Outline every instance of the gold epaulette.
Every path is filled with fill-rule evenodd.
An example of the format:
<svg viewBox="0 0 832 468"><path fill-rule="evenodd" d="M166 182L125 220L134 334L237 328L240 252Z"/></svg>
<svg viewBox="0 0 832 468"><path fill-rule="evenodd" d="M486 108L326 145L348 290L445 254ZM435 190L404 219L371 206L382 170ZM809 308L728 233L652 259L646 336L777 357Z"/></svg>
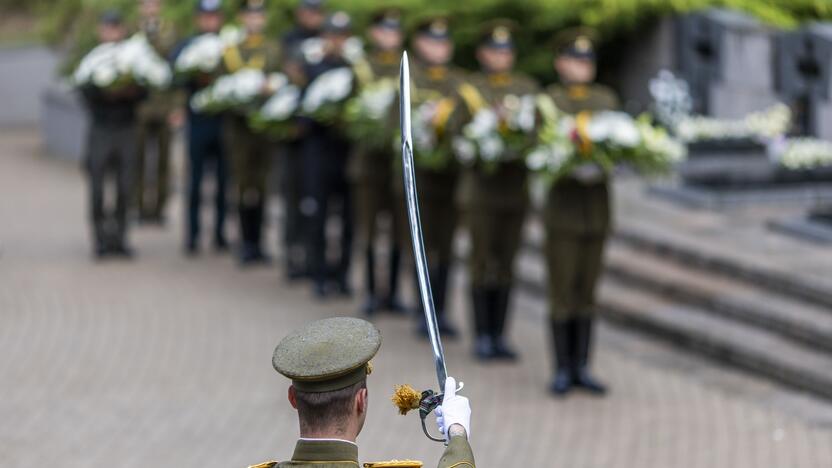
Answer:
<svg viewBox="0 0 832 468"><path fill-rule="evenodd" d="M251 465L247 468L273 468L280 462L274 461L267 461L269 462L264 462L259 464L253 465Z"/></svg>
<svg viewBox="0 0 832 468"><path fill-rule="evenodd" d="M414 460L393 460L389 461L367 463L363 464L364 468L422 468L424 464L420 461Z"/></svg>
<svg viewBox="0 0 832 468"><path fill-rule="evenodd" d="M465 102L471 114L475 114L480 110L487 106L487 103L479 91L472 85L468 83L464 83L459 86L458 92Z"/></svg>

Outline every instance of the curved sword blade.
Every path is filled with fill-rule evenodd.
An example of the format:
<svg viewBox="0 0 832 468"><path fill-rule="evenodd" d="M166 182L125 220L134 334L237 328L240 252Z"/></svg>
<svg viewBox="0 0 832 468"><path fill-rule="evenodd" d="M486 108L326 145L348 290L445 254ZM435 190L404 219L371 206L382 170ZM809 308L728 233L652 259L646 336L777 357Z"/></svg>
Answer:
<svg viewBox="0 0 832 468"><path fill-rule="evenodd" d="M443 349L439 332L429 278L428 267L424 246L416 186L411 129L410 74L407 53L405 52L402 58L400 69L400 120L402 139L402 153L404 188L413 249L418 281L420 297L435 360L436 372L439 385L439 392L443 391L447 374Z"/></svg>

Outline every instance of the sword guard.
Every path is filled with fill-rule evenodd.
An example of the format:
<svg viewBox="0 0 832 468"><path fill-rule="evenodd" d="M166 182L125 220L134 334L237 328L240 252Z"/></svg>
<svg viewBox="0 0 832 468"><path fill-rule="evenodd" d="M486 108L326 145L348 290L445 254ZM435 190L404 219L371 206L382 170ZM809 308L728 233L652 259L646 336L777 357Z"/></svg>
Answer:
<svg viewBox="0 0 832 468"><path fill-rule="evenodd" d="M447 441L444 437L440 438L435 437L430 434L426 426L426 418L438 407L442 404L444 395L441 393L434 392L433 390L426 390L422 392L422 396L419 405L419 415L421 420L421 424L424 434L431 440L438 442L446 443Z"/></svg>

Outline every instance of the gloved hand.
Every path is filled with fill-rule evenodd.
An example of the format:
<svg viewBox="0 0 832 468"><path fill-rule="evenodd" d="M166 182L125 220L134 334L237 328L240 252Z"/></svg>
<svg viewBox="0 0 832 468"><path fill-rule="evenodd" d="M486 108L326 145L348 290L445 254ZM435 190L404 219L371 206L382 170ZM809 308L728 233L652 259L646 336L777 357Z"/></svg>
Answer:
<svg viewBox="0 0 832 468"><path fill-rule="evenodd" d="M470 426L471 410L469 400L465 397L456 394L457 389L456 380L452 377L447 377L445 384L443 400L443 404L436 408L435 413L437 417L437 424L441 433L446 436L446 440L451 440L447 430L456 423L464 428L467 435L470 437Z"/></svg>

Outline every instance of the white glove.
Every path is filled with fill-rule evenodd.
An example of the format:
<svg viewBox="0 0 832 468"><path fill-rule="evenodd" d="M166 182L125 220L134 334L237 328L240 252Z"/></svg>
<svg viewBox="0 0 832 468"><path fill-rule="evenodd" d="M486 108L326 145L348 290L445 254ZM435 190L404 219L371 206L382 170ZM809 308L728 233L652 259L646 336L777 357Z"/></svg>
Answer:
<svg viewBox="0 0 832 468"><path fill-rule="evenodd" d="M450 440L448 433L448 428L457 423L464 428L467 435L470 437L470 426L471 410L469 400L465 397L456 394L456 380L452 377L447 377L444 391L443 404L436 408L435 412L437 419L437 424L440 431L446 438L446 440Z"/></svg>

